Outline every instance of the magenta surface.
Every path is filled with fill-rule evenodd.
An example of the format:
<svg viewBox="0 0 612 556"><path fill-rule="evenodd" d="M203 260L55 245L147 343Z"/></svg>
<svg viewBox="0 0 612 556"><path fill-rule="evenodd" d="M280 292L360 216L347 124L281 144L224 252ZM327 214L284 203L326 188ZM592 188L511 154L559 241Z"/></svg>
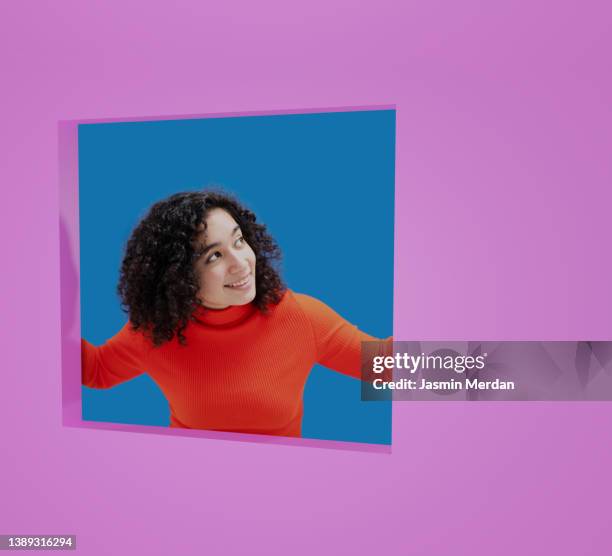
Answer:
<svg viewBox="0 0 612 556"><path fill-rule="evenodd" d="M294 110L393 104L397 107L395 334L398 339L612 340L612 264L609 257L612 165L612 92L610 6L603 2L350 2L311 2L298 7L282 2L160 3L128 2L1 3L0 10L2 202L2 384L0 396L3 447L0 480L0 533L76 533L79 554L325 554L512 555L517 554L608 555L612 550L609 520L612 406L608 403L401 403L394 406L392 451L380 453L63 427L60 323L75 307L60 309L58 120Z"/></svg>

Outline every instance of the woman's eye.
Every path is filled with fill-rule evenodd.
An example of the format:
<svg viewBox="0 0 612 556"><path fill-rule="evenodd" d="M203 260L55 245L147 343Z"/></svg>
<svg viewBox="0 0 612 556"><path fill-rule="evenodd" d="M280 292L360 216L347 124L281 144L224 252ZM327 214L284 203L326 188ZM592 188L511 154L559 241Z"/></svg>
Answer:
<svg viewBox="0 0 612 556"><path fill-rule="evenodd" d="M240 247L240 246L244 245L245 242L244 237L241 236L236 240L235 245L236 247Z"/></svg>
<svg viewBox="0 0 612 556"><path fill-rule="evenodd" d="M221 256L220 252L216 251L209 256L207 260L206 259L207 264L210 263L214 262L220 258Z"/></svg>

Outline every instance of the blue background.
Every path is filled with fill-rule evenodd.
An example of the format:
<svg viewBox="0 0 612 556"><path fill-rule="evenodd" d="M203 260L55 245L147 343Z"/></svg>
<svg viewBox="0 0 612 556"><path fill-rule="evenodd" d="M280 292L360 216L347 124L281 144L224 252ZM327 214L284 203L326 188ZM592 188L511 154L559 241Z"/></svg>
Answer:
<svg viewBox="0 0 612 556"><path fill-rule="evenodd" d="M383 338L392 335L393 309L394 156L395 146L395 110L243 117L79 125L79 187L80 215L81 312L82 336L98 346L117 332L127 319L119 304L116 287L124 245L131 231L153 202L180 191L218 185L235 194L266 224L283 251L282 275L289 288L317 297L367 333ZM361 402L359 381L315 365L305 389L303 437L391 444L391 406L389 402ZM83 416L85 420L166 426L169 422L169 409L163 394L148 376L144 375L107 391L83 388Z"/></svg>

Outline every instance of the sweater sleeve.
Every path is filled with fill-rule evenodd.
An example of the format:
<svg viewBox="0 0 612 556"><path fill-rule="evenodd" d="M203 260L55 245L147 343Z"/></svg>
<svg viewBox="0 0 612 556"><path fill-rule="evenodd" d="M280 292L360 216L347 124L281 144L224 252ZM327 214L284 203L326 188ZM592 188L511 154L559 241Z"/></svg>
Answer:
<svg viewBox="0 0 612 556"><path fill-rule="evenodd" d="M126 323L118 333L102 345L97 347L85 340L81 339L81 353L82 385L94 388L109 388L138 376L144 372L143 361L146 350L145 338L141 333L132 330L130 324Z"/></svg>
<svg viewBox="0 0 612 556"><path fill-rule="evenodd" d="M361 342L381 342L381 339L366 334L344 319L323 302L309 296L295 293L295 298L309 320L314 334L317 354L317 362L331 369L356 378L361 378ZM392 337L385 340L385 345L392 346Z"/></svg>

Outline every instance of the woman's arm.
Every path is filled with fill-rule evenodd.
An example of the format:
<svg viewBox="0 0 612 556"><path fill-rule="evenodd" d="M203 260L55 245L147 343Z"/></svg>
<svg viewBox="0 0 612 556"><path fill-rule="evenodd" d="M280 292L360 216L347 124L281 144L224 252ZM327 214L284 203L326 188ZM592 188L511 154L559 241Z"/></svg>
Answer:
<svg viewBox="0 0 612 556"><path fill-rule="evenodd" d="M296 300L307 316L311 324L315 339L317 354L317 362L331 369L356 378L361 378L361 352L362 342L379 342L380 346L375 349L383 353L392 353L392 337L383 340L366 334L344 319L324 303L307 295L294 293Z"/></svg>
<svg viewBox="0 0 612 556"><path fill-rule="evenodd" d="M109 388L144 373L143 360L147 349L145 337L140 333L132 330L130 324L126 324L117 334L102 345L97 347L83 339L81 341L81 353L82 385L94 388Z"/></svg>

